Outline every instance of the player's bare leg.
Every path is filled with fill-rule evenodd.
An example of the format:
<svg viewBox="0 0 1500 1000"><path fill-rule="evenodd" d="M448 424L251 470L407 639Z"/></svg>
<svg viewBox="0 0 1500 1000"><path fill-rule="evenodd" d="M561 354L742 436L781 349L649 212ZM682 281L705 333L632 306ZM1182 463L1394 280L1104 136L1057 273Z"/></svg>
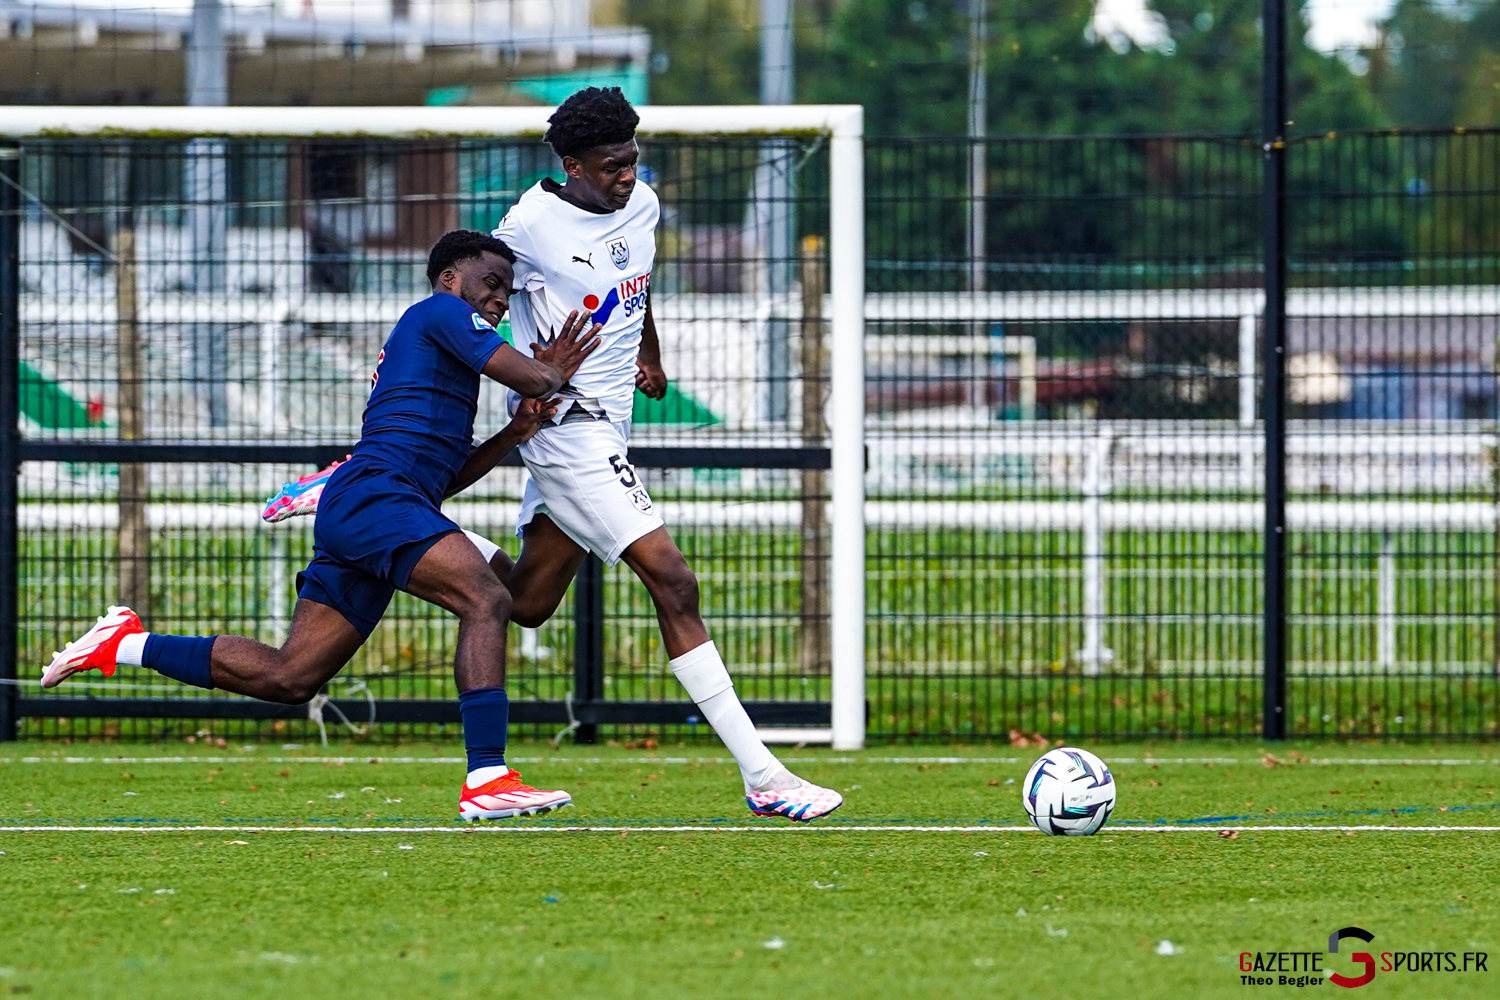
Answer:
<svg viewBox="0 0 1500 1000"><path fill-rule="evenodd" d="M514 561L499 547L477 536L470 536L492 549L489 564L511 592L513 602L511 619L524 628L537 628L552 617L576 575L587 553L546 515L538 513L525 527L521 555Z"/></svg>
<svg viewBox="0 0 1500 1000"><path fill-rule="evenodd" d="M237 634L211 637L149 636L164 645L163 663L146 661L144 665L195 686L216 688L276 703L297 704L307 702L346 665L365 640L338 610L313 600L298 599L287 640L278 648ZM461 693L476 688L503 686L505 634L509 613L509 594L467 539L456 533L435 543L414 568L407 590L459 616L460 622L455 678ZM81 639L55 658L43 680L50 687L81 669L113 667L116 663L142 666L147 635L135 613L118 607Z"/></svg>
<svg viewBox="0 0 1500 1000"><path fill-rule="evenodd" d="M651 593L673 672L734 757L742 772L748 805L756 814L808 821L827 814L843 804L838 792L809 783L791 773L762 742L736 694L729 673L701 618L697 578L665 528L656 528L627 547L621 556Z"/></svg>
<svg viewBox="0 0 1500 1000"><path fill-rule="evenodd" d="M214 687L266 701L287 704L302 704L312 699L349 661L364 642L364 637L335 608L307 599L297 599L287 640L279 647L272 647L243 636L223 635L214 638L211 659L211 677Z"/></svg>
<svg viewBox="0 0 1500 1000"><path fill-rule="evenodd" d="M97 669L111 676L117 664L147 666L168 677L202 688L217 688L272 702L296 705L307 701L348 662L365 640L336 609L303 598L297 602L288 638L279 648L242 636L189 637L148 634L132 610L122 607L112 608L94 627L55 656L43 676L43 687L53 687L80 670Z"/></svg>
<svg viewBox="0 0 1500 1000"><path fill-rule="evenodd" d="M298 599L287 639L279 648L236 634L211 637L149 636L167 645L166 659L184 661L180 672L171 664L145 663L169 676L198 686L216 688L276 703L299 704L309 700L346 665L365 639L339 611L313 600ZM472 545L457 532L436 542L414 568L407 590L455 614L461 620L454 676L461 693L471 689L503 686L505 635L509 614L509 594ZM55 658L43 680L50 687L81 669L113 667L117 662L142 666L144 645L148 637L134 613L125 608L114 608L96 627ZM193 661L202 658L202 676Z"/></svg>
<svg viewBox="0 0 1500 1000"><path fill-rule="evenodd" d="M406 587L407 592L454 614L460 620L453 676L460 692L483 687L502 687L505 679L506 632L511 612L511 594L484 560L477 548L461 533L455 532L441 538L422 557L412 571Z"/></svg>
<svg viewBox="0 0 1500 1000"><path fill-rule="evenodd" d="M656 528L627 547L621 557L643 583L653 599L664 644L669 657L675 659L709 642L709 636L699 612L700 593L697 578L665 528Z"/></svg>
<svg viewBox="0 0 1500 1000"><path fill-rule="evenodd" d="M504 762L509 700L504 690L506 634L511 612L511 595L476 547L465 535L455 532L444 536L423 555L408 580L406 591L457 615L459 626L454 672L459 691L469 769L459 800L460 815L467 820L504 818L544 812L567 805L572 797L562 790L539 790L523 784L520 774Z"/></svg>

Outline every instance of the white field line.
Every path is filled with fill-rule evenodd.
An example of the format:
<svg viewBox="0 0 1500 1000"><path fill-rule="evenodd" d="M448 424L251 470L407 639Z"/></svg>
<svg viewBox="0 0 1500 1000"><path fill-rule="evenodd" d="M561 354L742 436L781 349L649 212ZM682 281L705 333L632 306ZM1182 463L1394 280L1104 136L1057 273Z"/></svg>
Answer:
<svg viewBox="0 0 1500 1000"><path fill-rule="evenodd" d="M324 825L296 826L245 826L223 825L147 826L120 825L37 825L33 826L0 826L0 834L59 832L112 833L292 833L328 835L339 834L406 834L419 833L480 834L634 833L639 834L674 833L774 833L803 834L874 833L985 833L1009 835L1040 832L1021 826L904 825L822 826L791 825L735 826L680 825L670 826L398 826L344 827ZM1388 832L1465 833L1500 833L1499 826L1299 825L1231 826L1167 826L1123 826L1110 828L1109 833L1323 832L1330 833Z"/></svg>
<svg viewBox="0 0 1500 1000"><path fill-rule="evenodd" d="M249 753L238 756L52 756L0 757L0 764L258 764L466 764L465 757L451 756L416 757L356 756L260 756ZM781 756L782 762L800 764L865 764L878 765L963 764L1030 764L1036 757L876 756L801 757ZM1315 758L1304 760L1280 760L1279 766L1294 767L1300 765L1337 766L1477 766L1500 764L1500 758ZM509 758L513 764L704 764L725 765L735 763L730 757L596 757L518 756ZM1145 764L1263 766L1264 757L1107 757L1110 765Z"/></svg>

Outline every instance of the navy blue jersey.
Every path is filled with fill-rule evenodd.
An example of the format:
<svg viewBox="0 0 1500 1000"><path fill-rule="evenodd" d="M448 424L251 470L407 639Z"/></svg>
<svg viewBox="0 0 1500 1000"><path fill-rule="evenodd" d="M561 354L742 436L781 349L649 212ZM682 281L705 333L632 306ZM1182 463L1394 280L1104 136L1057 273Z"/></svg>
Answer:
<svg viewBox="0 0 1500 1000"><path fill-rule="evenodd" d="M452 294L437 293L407 309L387 339L372 377L372 389L363 418L362 436L352 455L403 473L437 504L471 451L481 370L505 339L464 301Z"/></svg>

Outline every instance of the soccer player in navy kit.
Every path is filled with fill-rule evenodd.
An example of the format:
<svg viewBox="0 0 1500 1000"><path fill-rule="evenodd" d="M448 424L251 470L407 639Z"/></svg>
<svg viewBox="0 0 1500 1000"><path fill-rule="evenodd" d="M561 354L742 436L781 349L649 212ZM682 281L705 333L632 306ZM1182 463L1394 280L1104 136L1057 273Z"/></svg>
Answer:
<svg viewBox="0 0 1500 1000"><path fill-rule="evenodd" d="M558 392L562 405L519 448L529 473L517 529L524 542L517 560L479 535L469 535L514 597L513 616L518 625L537 627L552 616L589 551L611 565L624 561L645 585L655 605L669 667L738 763L747 804L755 814L809 822L841 807L842 795L794 775L767 749L738 698L726 666L700 615L698 582L627 457L635 389L658 401L668 390L649 298L660 206L654 192L638 179L637 114L617 88L589 88L576 92L555 111L545 138L562 161L566 182L544 179L523 194L494 233L517 253L512 324L522 342L542 339L578 306L591 313L603 343ZM323 473L285 486L263 515L271 521L317 509Z"/></svg>
<svg viewBox="0 0 1500 1000"><path fill-rule="evenodd" d="M546 346L532 345L531 358L514 349L495 329L508 309L515 256L501 240L472 231L446 233L432 249L427 267L434 294L406 311L389 336L376 367L359 445L328 481L319 502L313 561L299 577L299 596L287 641L278 649L241 636L181 637L146 633L134 611L114 606L90 631L52 658L42 680L50 688L80 670L98 668L112 676L116 664L144 665L183 682L293 705L307 701L344 666L372 632L397 588L437 605L460 618L454 667L471 766L459 802L465 819L492 818L545 811L568 803L567 792L530 789L503 761L509 705L503 688L506 633L512 597L472 541L438 509L445 496L475 479L537 430L556 405L552 398L600 343L588 314L574 311ZM480 375L508 386L527 400L504 431L476 449L471 446Z"/></svg>

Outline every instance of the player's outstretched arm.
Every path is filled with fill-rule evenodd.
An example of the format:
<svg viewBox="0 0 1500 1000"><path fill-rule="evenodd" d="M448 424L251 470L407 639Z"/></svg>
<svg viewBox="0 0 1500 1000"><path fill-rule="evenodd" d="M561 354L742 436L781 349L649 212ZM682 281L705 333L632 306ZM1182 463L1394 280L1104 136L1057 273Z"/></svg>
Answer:
<svg viewBox="0 0 1500 1000"><path fill-rule="evenodd" d="M445 492L444 499L450 498L471 486L489 472L517 447L528 440L555 415L557 406L562 402L561 397L549 400L523 399L514 417L502 430L474 448Z"/></svg>
<svg viewBox="0 0 1500 1000"><path fill-rule="evenodd" d="M637 362L636 386L644 394L655 401L665 398L668 385L668 380L661 363L659 341L652 312L649 289Z"/></svg>
<svg viewBox="0 0 1500 1000"><path fill-rule="evenodd" d="M557 391L601 342L595 335L600 327L596 325L586 333L587 317L575 312L571 313L563 329L544 350L533 345L535 357L527 358L508 344L502 344L483 367L482 374L513 389L524 397L536 399L548 396Z"/></svg>

